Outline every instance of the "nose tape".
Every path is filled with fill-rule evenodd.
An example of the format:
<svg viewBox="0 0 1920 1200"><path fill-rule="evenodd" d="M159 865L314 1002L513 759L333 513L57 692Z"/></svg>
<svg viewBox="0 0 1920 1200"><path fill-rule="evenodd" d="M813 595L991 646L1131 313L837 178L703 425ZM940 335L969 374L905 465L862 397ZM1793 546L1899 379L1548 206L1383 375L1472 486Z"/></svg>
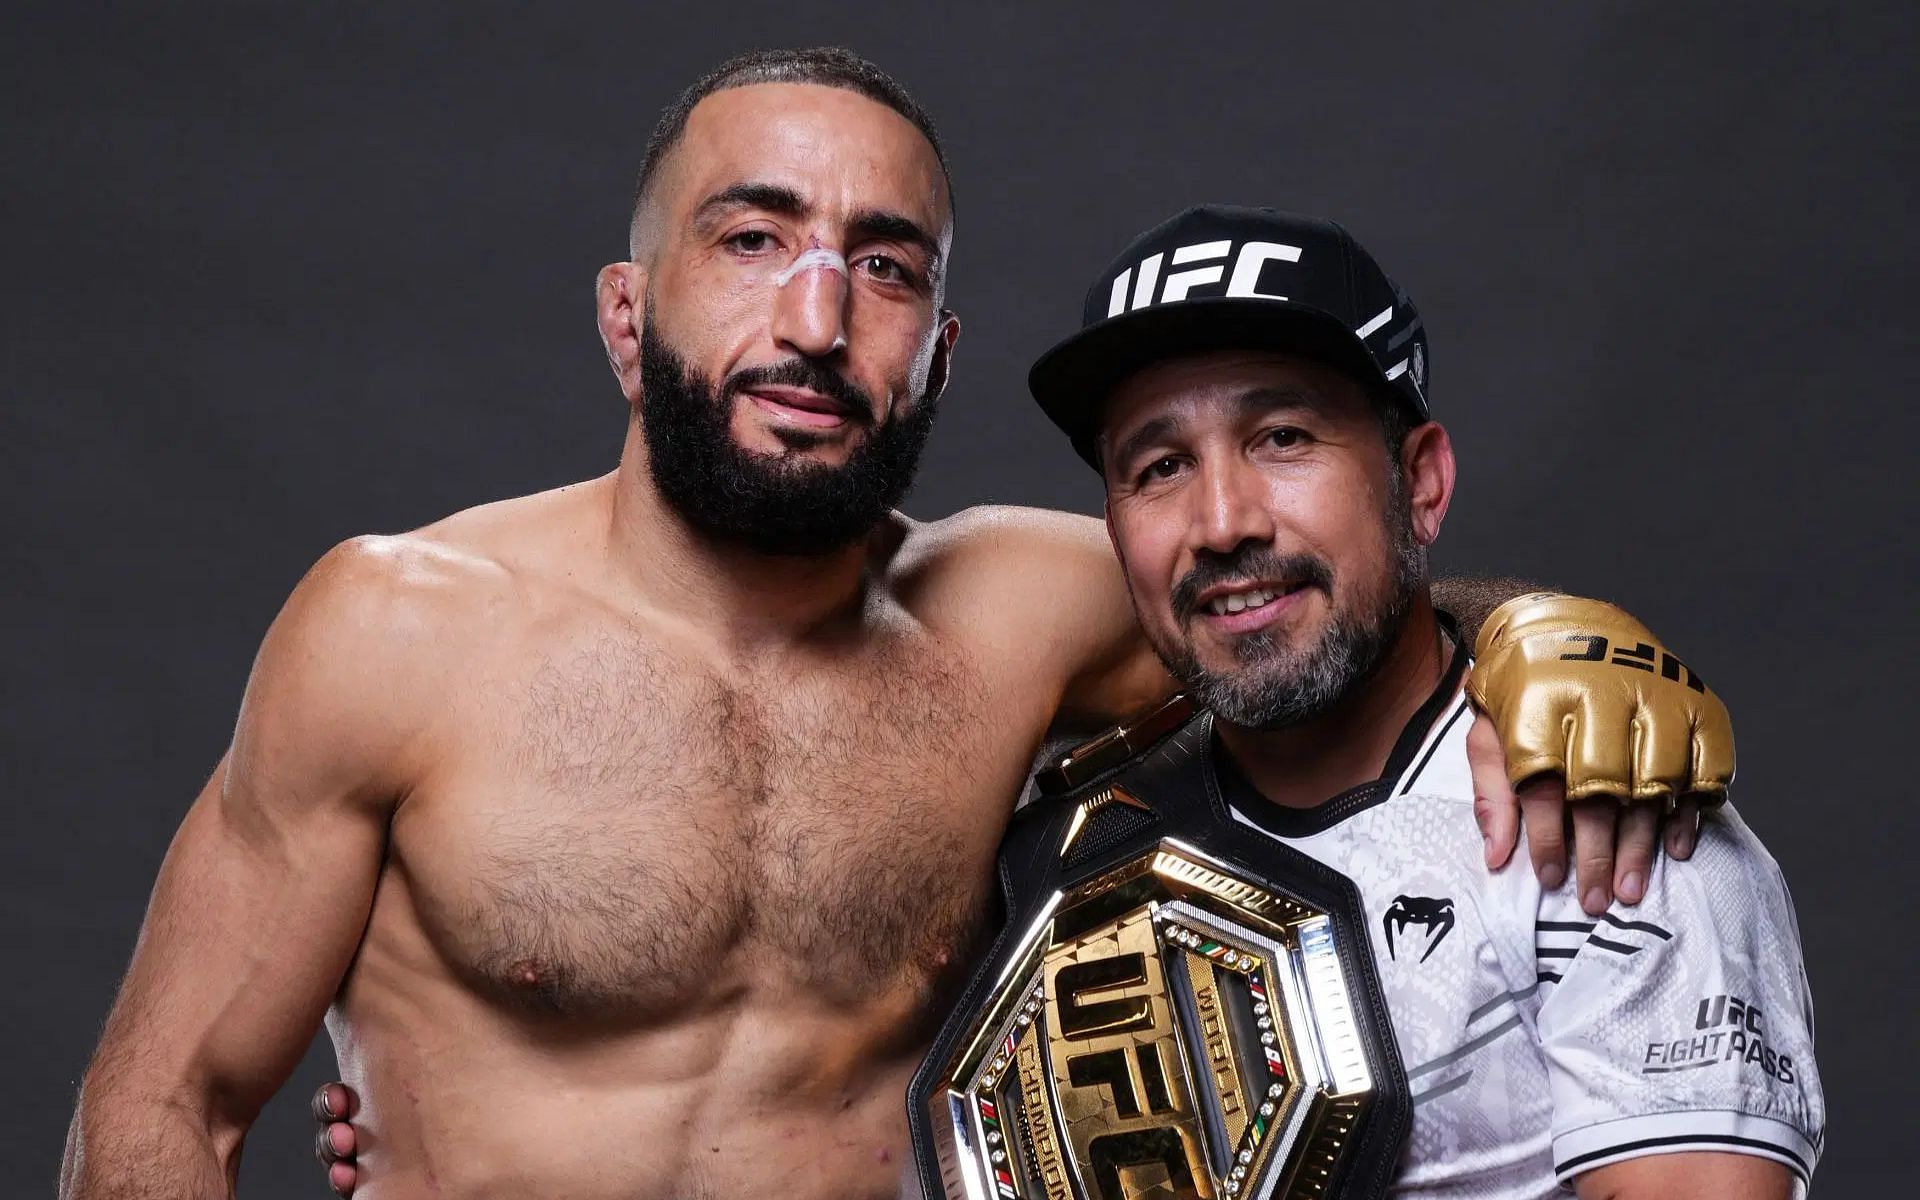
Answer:
<svg viewBox="0 0 1920 1200"><path fill-rule="evenodd" d="M821 270L836 272L844 278L849 275L849 267L845 258L835 250L816 244L797 256L789 266L772 277L776 287L783 287L795 278L808 271Z"/></svg>

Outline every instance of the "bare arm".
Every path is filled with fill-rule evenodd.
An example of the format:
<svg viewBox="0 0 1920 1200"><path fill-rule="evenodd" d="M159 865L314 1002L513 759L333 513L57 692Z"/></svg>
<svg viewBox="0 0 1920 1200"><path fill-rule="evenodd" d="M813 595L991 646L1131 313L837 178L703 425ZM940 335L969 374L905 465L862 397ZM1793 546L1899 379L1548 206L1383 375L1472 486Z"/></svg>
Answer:
<svg viewBox="0 0 1920 1200"><path fill-rule="evenodd" d="M1640 1157L1590 1171L1575 1177L1575 1192L1581 1200L1791 1200L1794 1189L1791 1172L1777 1161L1753 1155L1703 1152L1685 1152Z"/></svg>
<svg viewBox="0 0 1920 1200"><path fill-rule="evenodd" d="M1064 680L1054 735L1065 737L1103 729L1147 710L1176 686L1142 634L1106 529L1099 519L1040 509L982 507L947 521L937 540L943 557L964 561L947 564L974 581L996 579L989 618L1020 637L1023 655L1048 651ZM1433 600L1459 622L1462 634L1470 644L1489 613L1510 598L1541 590L1537 585L1513 578L1440 580L1433 583Z"/></svg>
<svg viewBox="0 0 1920 1200"><path fill-rule="evenodd" d="M1087 634L1092 652L1085 669L1073 677L1061 713L1101 728L1136 714L1164 695L1173 685L1138 627L1102 525L1088 518L1079 531L1080 541L1065 557L1075 575L1068 594L1079 598L1073 613ZM1454 618L1466 643L1471 647L1487 617L1508 599L1546 589L1522 579L1506 578L1439 578L1430 585L1434 604Z"/></svg>
<svg viewBox="0 0 1920 1200"><path fill-rule="evenodd" d="M297 1064L351 960L369 912L391 807L402 786L410 729L400 656L411 632L392 602L393 562L351 543L325 558L298 588L266 637L249 683L232 746L183 821L161 868L134 955L83 1083L62 1169L62 1198L219 1196L234 1190L241 1142L261 1107Z"/></svg>
<svg viewBox="0 0 1920 1200"><path fill-rule="evenodd" d="M994 578L996 601L989 618L1019 633L1035 666L1044 647L1062 684L1051 739L1077 739L1142 713L1175 686L1138 628L1120 569L1101 521L1035 509L974 510L955 520L971 530L954 540L975 545L961 553L993 561L974 578ZM1596 913L1617 897L1633 905L1642 897L1660 837L1660 811L1649 803L1622 807L1606 797L1569 804L1560 777L1540 775L1516 789L1509 779L1499 736L1484 713L1477 718L1468 743L1488 868L1502 867L1519 843L1523 821L1533 869L1547 887L1558 888L1567 875L1569 815L1572 823L1575 873L1581 894ZM1540 589L1519 579L1454 579L1433 583L1434 602L1454 616L1470 645L1490 613L1507 600ZM1696 810L1689 800L1669 827L1668 852L1678 859L1690 855ZM1639 736L1626 725L1604 733L1624 740Z"/></svg>
<svg viewBox="0 0 1920 1200"><path fill-rule="evenodd" d="M1465 641L1472 646L1488 616L1503 603L1520 595L1550 590L1537 584L1510 577L1484 578L1453 577L1436 579L1431 583L1431 594L1434 605L1454 618Z"/></svg>

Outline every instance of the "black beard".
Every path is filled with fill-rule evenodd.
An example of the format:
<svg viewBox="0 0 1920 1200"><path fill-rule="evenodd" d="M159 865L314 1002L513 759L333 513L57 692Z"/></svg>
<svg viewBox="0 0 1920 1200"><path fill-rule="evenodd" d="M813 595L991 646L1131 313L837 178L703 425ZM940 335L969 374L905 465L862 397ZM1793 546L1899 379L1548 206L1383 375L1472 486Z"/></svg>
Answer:
<svg viewBox="0 0 1920 1200"><path fill-rule="evenodd" d="M1193 699L1233 726L1270 731L1296 725L1324 715L1371 675L1402 632L1415 595L1425 584L1425 553L1413 534L1404 484L1391 487L1385 514L1395 568L1381 595L1360 598L1334 610L1329 626L1313 644L1295 647L1267 632L1243 636L1233 646L1242 669L1228 673L1211 672L1199 664L1189 642L1157 648L1164 662ZM1322 588L1331 599L1335 594L1332 569L1323 559L1308 555L1279 556L1268 546L1251 546L1201 562L1173 589L1173 615L1183 628L1198 614L1193 600L1199 591L1219 580L1254 577L1287 579Z"/></svg>
<svg viewBox="0 0 1920 1200"><path fill-rule="evenodd" d="M812 360L800 359L735 372L717 389L693 372L660 335L649 311L642 328L640 411L653 484L682 520L704 534L760 554L813 557L834 552L865 538L908 493L937 410L935 397L927 395L892 418L874 426L871 398L841 375ZM853 412L849 419L871 425L868 435L839 467L750 452L736 442L729 428L733 400L747 387L775 383L805 387L834 399ZM795 449L803 448L810 439L798 430L782 439Z"/></svg>

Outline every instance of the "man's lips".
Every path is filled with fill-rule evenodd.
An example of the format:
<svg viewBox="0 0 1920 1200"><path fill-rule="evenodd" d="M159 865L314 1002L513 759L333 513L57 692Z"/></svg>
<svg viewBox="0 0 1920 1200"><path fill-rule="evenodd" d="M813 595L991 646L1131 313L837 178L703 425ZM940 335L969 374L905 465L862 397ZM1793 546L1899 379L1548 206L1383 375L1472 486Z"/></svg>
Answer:
<svg viewBox="0 0 1920 1200"><path fill-rule="evenodd" d="M830 428L847 424L853 414L837 400L810 389L785 385L759 385L745 389L743 393L758 406L778 419L814 428Z"/></svg>
<svg viewBox="0 0 1920 1200"><path fill-rule="evenodd" d="M1268 581L1242 581L1208 588L1199 593L1192 611L1193 618L1209 631L1225 635L1240 635L1266 628L1297 608L1304 598L1308 585Z"/></svg>

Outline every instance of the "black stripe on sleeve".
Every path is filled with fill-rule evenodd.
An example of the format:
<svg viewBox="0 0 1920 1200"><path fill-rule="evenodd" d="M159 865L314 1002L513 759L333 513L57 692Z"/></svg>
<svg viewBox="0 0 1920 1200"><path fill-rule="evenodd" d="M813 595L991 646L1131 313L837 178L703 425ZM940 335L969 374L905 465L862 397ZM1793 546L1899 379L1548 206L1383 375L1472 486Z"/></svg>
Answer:
<svg viewBox="0 0 1920 1200"><path fill-rule="evenodd" d="M1629 956L1640 952L1641 947L1617 942L1602 938L1597 935L1591 935L1584 944Z"/></svg>
<svg viewBox="0 0 1920 1200"><path fill-rule="evenodd" d="M1601 914L1600 919L1618 929L1650 933L1664 940L1671 940L1673 936L1671 932L1651 922L1624 920L1610 912Z"/></svg>
<svg viewBox="0 0 1920 1200"><path fill-rule="evenodd" d="M1575 1171L1584 1164L1637 1150L1680 1145L1731 1145L1766 1150L1783 1158L1805 1184L1810 1182L1810 1169L1804 1160L1794 1152L1773 1142L1733 1134L1684 1134L1665 1137L1644 1139L1589 1152L1555 1165L1556 1172L1563 1174Z"/></svg>
<svg viewBox="0 0 1920 1200"><path fill-rule="evenodd" d="M1727 1060L1714 1058L1704 1058L1693 1062L1671 1066L1645 1067L1641 1070L1643 1074L1658 1074L1669 1073L1715 1066Z"/></svg>

